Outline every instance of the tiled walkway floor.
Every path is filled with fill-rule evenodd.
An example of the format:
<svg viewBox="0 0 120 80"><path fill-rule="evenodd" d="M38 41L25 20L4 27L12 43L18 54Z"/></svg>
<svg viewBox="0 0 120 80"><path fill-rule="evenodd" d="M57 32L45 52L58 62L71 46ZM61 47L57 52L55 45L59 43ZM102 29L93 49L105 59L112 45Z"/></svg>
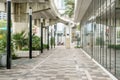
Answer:
<svg viewBox="0 0 120 80"><path fill-rule="evenodd" d="M56 47L58 48L48 51L50 52L46 51L38 57L31 60L27 59L28 58L21 59L14 61L13 60L13 65L11 70L1 69L0 70L0 80L111 80L107 74L100 68L90 59L84 54L83 53L80 49L66 49L63 47Z"/></svg>

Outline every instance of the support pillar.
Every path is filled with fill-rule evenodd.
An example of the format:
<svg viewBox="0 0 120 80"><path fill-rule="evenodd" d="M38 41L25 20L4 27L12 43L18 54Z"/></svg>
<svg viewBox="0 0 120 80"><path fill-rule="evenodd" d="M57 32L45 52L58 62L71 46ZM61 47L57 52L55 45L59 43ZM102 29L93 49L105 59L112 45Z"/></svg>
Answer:
<svg viewBox="0 0 120 80"><path fill-rule="evenodd" d="M69 49L70 47L70 40L71 42L70 37L70 23L66 28L66 48Z"/></svg>
<svg viewBox="0 0 120 80"><path fill-rule="evenodd" d="M52 41L52 27L51 30L51 50L52 48L52 44L53 46Z"/></svg>
<svg viewBox="0 0 120 80"><path fill-rule="evenodd" d="M41 18L41 53L43 53L43 18Z"/></svg>
<svg viewBox="0 0 120 80"><path fill-rule="evenodd" d="M11 0L7 0L7 69L11 69Z"/></svg>
<svg viewBox="0 0 120 80"><path fill-rule="evenodd" d="M49 51L49 27L48 25L47 32L47 48Z"/></svg>
<svg viewBox="0 0 120 80"><path fill-rule="evenodd" d="M57 27L55 23L54 28L54 47L55 49L56 41L56 27Z"/></svg>
<svg viewBox="0 0 120 80"><path fill-rule="evenodd" d="M29 11L29 27L30 25L29 30L29 58L32 59L32 8L30 6Z"/></svg>

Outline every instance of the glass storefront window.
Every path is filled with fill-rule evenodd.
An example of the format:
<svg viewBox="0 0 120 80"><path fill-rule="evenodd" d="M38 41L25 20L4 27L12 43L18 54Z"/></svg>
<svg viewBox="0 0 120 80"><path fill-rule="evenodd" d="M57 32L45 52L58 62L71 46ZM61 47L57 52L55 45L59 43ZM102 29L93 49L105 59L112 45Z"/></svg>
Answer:
<svg viewBox="0 0 120 80"><path fill-rule="evenodd" d="M82 38L84 42L82 43L83 45L83 49L93 58L97 61L104 67L113 74L119 79L120 79L120 46L120 1L118 0L92 0L92 1L91 5L90 5L88 10L84 16L81 22L82 29L84 29L84 31L82 31ZM85 42L87 43L84 43Z"/></svg>

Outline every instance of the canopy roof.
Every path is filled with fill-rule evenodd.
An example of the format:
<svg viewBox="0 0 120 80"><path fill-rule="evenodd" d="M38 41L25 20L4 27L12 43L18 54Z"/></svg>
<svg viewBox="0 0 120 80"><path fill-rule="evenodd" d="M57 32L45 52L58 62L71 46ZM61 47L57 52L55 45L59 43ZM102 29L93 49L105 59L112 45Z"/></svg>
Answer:
<svg viewBox="0 0 120 80"><path fill-rule="evenodd" d="M56 22L61 22L66 24L72 21L65 19L61 17L55 5L53 0L11 0L13 4L14 3L30 3L34 4L39 3L41 5L43 5L43 9L34 10L34 7L33 10L33 19L38 19L42 17L46 19L50 19L55 21ZM0 2L6 2L6 0L0 0ZM45 9L44 6L47 6Z"/></svg>
<svg viewBox="0 0 120 80"><path fill-rule="evenodd" d="M92 0L76 0L75 4L76 2L75 8L75 12L74 10L75 15L74 16L74 21L77 22L75 23L80 22L88 8Z"/></svg>

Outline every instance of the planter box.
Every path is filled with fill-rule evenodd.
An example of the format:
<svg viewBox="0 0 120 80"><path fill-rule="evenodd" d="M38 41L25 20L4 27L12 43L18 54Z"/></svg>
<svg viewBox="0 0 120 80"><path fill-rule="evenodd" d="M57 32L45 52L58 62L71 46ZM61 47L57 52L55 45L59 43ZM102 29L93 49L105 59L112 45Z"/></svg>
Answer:
<svg viewBox="0 0 120 80"><path fill-rule="evenodd" d="M18 57L29 57L29 51L17 51L16 54ZM40 51L32 51L32 56L35 57L39 56L40 55Z"/></svg>
<svg viewBox="0 0 120 80"><path fill-rule="evenodd" d="M0 57L0 66L5 67L7 63L6 62L7 55L5 54L1 54Z"/></svg>

